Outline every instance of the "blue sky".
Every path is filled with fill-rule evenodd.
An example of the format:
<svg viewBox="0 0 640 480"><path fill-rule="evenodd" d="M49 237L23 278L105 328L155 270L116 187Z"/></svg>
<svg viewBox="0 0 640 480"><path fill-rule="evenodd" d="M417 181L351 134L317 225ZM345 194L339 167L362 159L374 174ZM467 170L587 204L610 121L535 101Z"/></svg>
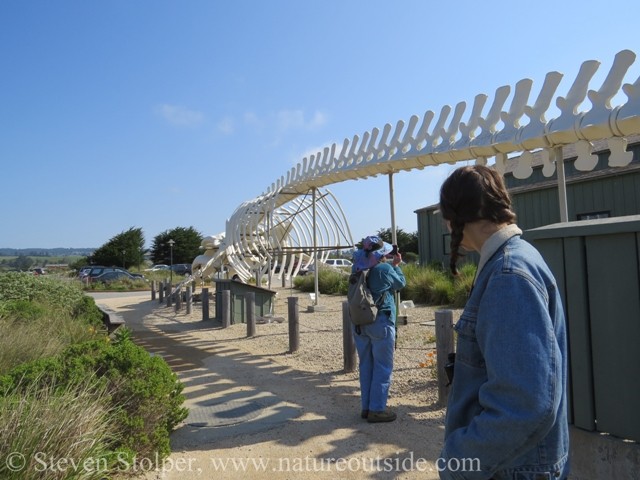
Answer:
<svg viewBox="0 0 640 480"><path fill-rule="evenodd" d="M149 245L155 235L177 226L192 226L205 235L224 232L226 220L241 203L259 195L311 151L371 129L464 100L470 107L476 94L487 93L491 102L496 88L527 78L535 80L532 95L536 95L546 73L554 69L566 74L557 92L566 94L583 60L598 59L603 64L592 85L599 86L618 51L629 48L640 55L637 27L637 0L516 2L336 0L132 1L4 0L0 3L0 195L0 247L98 247L129 227L142 227ZM387 176L330 185L345 211L355 240L390 225ZM414 210L437 202L438 189L451 165L395 174L396 225L409 233L418 230ZM626 78L638 78L638 67L634 64Z"/></svg>

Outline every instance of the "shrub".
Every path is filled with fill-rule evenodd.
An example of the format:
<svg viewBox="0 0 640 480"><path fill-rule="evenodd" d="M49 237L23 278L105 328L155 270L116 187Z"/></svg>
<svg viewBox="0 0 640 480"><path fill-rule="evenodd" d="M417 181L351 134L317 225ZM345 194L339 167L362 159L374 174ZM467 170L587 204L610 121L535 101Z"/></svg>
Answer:
<svg viewBox="0 0 640 480"><path fill-rule="evenodd" d="M0 320L0 374L5 373L20 364L60 354L69 345L102 337L104 338L103 330L78 321L65 313L48 312L50 314L30 319L11 319L7 318Z"/></svg>
<svg viewBox="0 0 640 480"><path fill-rule="evenodd" d="M468 263L459 268L459 275L454 279L454 286L453 303L454 307L461 308L465 305L471 290L477 269L475 264Z"/></svg>
<svg viewBox="0 0 640 480"><path fill-rule="evenodd" d="M446 298L450 288L445 284L452 283L449 275L440 269L429 267L423 267L412 265L408 265L402 269L408 284L402 292L403 298L410 299L417 303L436 304L440 305L450 303Z"/></svg>
<svg viewBox="0 0 640 480"><path fill-rule="evenodd" d="M123 451L133 451L138 459L145 458L155 460L155 452L161 460L170 453L169 434L187 415L187 410L181 407L184 400L182 393L183 386L162 358L153 356L132 342L126 330L113 342L93 341L71 346L56 357L39 360L19 366L0 379L0 396L5 396L21 385L38 385L62 390L70 385L80 384L89 377L94 377L104 390L114 411L113 420L115 432L119 439L114 448Z"/></svg>
<svg viewBox="0 0 640 480"><path fill-rule="evenodd" d="M346 295L348 288L348 279L349 275L347 272L330 267L321 267L318 271L318 288L321 294L339 294ZM313 292L315 288L314 281L314 275L310 273L304 276L294 278L294 287L304 292Z"/></svg>
<svg viewBox="0 0 640 480"><path fill-rule="evenodd" d="M465 306L477 269L476 264L466 263L459 268L459 275L454 278L449 271L445 271L440 263L424 267L409 265L403 269L407 280L407 286L403 291L402 296L406 299L411 299L418 303L424 303L434 305L451 305L457 309Z"/></svg>
<svg viewBox="0 0 640 480"><path fill-rule="evenodd" d="M120 291L143 290L147 290L150 288L148 283L144 280L137 280L124 279L106 283L95 281L89 283L84 286L84 290L99 291Z"/></svg>
<svg viewBox="0 0 640 480"><path fill-rule="evenodd" d="M454 288L453 283L450 278L443 276L440 278L436 278L431 287L429 299L429 303L433 305L448 305L452 303L454 292Z"/></svg>
<svg viewBox="0 0 640 480"><path fill-rule="evenodd" d="M29 302L61 310L72 314L78 306L84 304L84 294L77 282L61 281L60 279L17 272L0 274L0 318L4 317L17 304L14 302Z"/></svg>
<svg viewBox="0 0 640 480"><path fill-rule="evenodd" d="M69 384L63 389L56 389L51 386L36 381L27 385L20 383L9 390L0 399L0 458L5 459L0 464L0 478L7 480L51 480L72 478L79 480L102 480L114 464L111 447L115 439L112 420L113 410L104 400L104 390L89 381L76 384ZM76 466L60 463L61 468L56 468L57 463L71 460ZM27 460L24 465L18 463L23 459Z"/></svg>
<svg viewBox="0 0 640 480"><path fill-rule="evenodd" d="M93 339L103 334L102 316L93 299L83 294L81 290L71 283L53 279L43 279L32 275L14 274L0 275L0 364L0 375L19 364L61 353L68 345Z"/></svg>

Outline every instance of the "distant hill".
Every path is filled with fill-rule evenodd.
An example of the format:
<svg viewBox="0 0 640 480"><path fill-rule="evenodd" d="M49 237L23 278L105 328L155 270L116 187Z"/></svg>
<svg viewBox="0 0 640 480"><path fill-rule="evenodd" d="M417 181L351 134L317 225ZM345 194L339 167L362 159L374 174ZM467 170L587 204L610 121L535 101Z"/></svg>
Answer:
<svg viewBox="0 0 640 480"><path fill-rule="evenodd" d="M96 248L23 248L19 249L13 248L0 248L0 256L19 256L21 255L34 257L65 256L87 256L92 254Z"/></svg>

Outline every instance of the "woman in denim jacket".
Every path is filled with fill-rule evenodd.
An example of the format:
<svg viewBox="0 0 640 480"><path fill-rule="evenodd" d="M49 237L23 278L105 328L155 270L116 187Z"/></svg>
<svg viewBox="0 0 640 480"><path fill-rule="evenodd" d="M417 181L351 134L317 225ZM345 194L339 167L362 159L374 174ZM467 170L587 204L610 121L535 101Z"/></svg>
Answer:
<svg viewBox="0 0 640 480"><path fill-rule="evenodd" d="M565 320L560 296L555 279L537 250L519 236L523 233L515 224L516 216L511 209L511 201L500 174L484 166L467 166L456 169L442 185L440 195L440 209L451 231L451 269L455 275L460 249L480 252L480 261L472 290L460 319L455 326L457 341L454 378L448 401L445 428L445 443L438 463L441 479L516 479L523 480L566 479L569 471L568 456L569 438L567 418L566 387L567 357Z"/></svg>

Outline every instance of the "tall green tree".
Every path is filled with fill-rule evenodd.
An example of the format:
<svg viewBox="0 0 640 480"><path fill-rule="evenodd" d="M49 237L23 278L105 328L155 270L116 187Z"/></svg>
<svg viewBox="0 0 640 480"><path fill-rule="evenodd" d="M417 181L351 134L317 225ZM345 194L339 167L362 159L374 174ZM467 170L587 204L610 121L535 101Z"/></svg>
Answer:
<svg viewBox="0 0 640 480"><path fill-rule="evenodd" d="M408 233L399 228L396 231L398 248L401 253L413 253L418 254L418 237L417 232L412 233ZM392 235L391 228L385 228L378 230L377 235L381 237L386 243L392 243Z"/></svg>
<svg viewBox="0 0 640 480"><path fill-rule="evenodd" d="M191 264L195 257L201 253L200 246L203 238L202 234L192 227L178 227L163 232L154 237L153 243L150 250L152 262L158 264L170 264L172 258L172 264L186 263ZM170 239L174 241L173 248L169 243Z"/></svg>
<svg viewBox="0 0 640 480"><path fill-rule="evenodd" d="M34 263L35 263L33 259L27 256L23 255L20 255L12 262L14 267L22 271L25 271L32 267Z"/></svg>
<svg viewBox="0 0 640 480"><path fill-rule="evenodd" d="M108 266L117 266L127 268L134 266L139 266L144 262L145 247L144 249L145 241L142 229L131 227L130 229L119 234L113 237L106 243L93 252L93 254L88 258L90 263Z"/></svg>

